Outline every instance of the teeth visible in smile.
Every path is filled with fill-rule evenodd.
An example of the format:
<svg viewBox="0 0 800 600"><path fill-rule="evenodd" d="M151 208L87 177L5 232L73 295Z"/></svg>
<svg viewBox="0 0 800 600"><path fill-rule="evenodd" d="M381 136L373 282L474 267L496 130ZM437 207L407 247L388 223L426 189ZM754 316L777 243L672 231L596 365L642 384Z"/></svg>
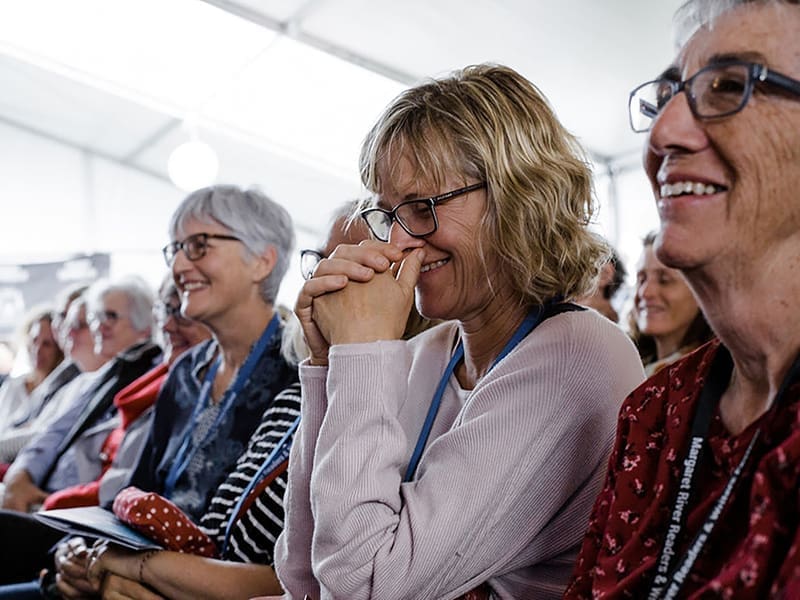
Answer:
<svg viewBox="0 0 800 600"><path fill-rule="evenodd" d="M716 186L699 182L683 181L670 184L662 184L660 188L660 193L661 197L671 197L685 194L702 195L710 195L715 193L721 189Z"/></svg>
<svg viewBox="0 0 800 600"><path fill-rule="evenodd" d="M193 290L198 289L204 286L204 284L195 282L188 282L183 284L183 288L184 292L188 292Z"/></svg>
<svg viewBox="0 0 800 600"><path fill-rule="evenodd" d="M444 259L439 261L438 261L425 265L421 267L420 272L426 272L444 265L449 259Z"/></svg>

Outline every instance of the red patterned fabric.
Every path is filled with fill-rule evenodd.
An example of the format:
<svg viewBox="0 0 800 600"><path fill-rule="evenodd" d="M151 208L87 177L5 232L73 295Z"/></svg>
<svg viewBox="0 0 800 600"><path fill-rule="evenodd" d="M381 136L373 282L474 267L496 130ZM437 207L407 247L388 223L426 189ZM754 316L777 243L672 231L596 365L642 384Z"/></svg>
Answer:
<svg viewBox="0 0 800 600"><path fill-rule="evenodd" d="M739 599L795 598L800 590L800 539L798 525L800 508L800 384L792 385L784 403L773 413L768 413L738 435L730 435L722 423L717 409L714 414L704 458L694 476L698 486L691 499L685 534L676 545L677 555L682 558L689 543L704 522L759 425L762 429L761 437L727 507L685 583L680 598L732 598ZM605 485L596 501L571 583L564 598L646 598L654 573L655 563L662 547L688 441L696 403L711 361L720 346L716 340L653 376L632 393L621 408L615 445L610 461Z"/></svg>
<svg viewBox="0 0 800 600"><path fill-rule="evenodd" d="M169 550L215 558L219 554L213 541L200 529L176 506L172 502L153 492L146 492L134 487L127 487L118 494L113 504L113 511L118 518L141 533Z"/></svg>

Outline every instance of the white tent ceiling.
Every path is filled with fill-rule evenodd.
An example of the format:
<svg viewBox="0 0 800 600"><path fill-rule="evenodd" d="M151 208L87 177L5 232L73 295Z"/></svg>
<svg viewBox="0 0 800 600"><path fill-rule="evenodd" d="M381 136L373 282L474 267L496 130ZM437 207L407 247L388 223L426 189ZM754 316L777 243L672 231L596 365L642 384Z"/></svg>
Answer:
<svg viewBox="0 0 800 600"><path fill-rule="evenodd" d="M0 263L52 252L125 251L147 253L163 244L166 218L183 193L169 186L166 164L171 150L188 139L187 119L215 150L221 163L218 180L260 186L290 209L302 234L311 239L325 228L330 208L360 192L355 164L360 140L385 103L414 81L477 62L501 62L516 68L543 89L566 126L576 133L600 165L631 163L642 143L627 127L626 102L629 89L662 70L672 58L670 22L679 0L405 0L1 0L0 11L0 196L6 217L0 223ZM78 174L73 179L65 173L73 167Z"/></svg>

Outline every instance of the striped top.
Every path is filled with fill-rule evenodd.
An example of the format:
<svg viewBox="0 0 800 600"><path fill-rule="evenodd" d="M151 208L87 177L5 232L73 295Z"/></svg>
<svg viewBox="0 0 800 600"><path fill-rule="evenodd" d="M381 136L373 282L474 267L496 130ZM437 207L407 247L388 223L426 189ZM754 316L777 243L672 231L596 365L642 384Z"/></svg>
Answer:
<svg viewBox="0 0 800 600"><path fill-rule="evenodd" d="M277 395L249 442L246 450L238 460L235 468L219 486L205 514L200 521L200 526L214 541L221 552L228 523L240 497L263 462L270 454L300 413L300 383L294 383ZM274 544L284 525L284 512L283 499L288 476L285 471L267 486L233 526L225 559L241 562L273 565Z"/></svg>

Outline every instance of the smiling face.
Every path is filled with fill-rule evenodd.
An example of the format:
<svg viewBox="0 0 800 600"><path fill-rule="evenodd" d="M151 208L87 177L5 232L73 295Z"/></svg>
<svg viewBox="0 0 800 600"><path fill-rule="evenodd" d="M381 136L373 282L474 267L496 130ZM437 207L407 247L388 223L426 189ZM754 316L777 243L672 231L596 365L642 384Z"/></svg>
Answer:
<svg viewBox="0 0 800 600"><path fill-rule="evenodd" d="M238 241L210 238L205 255L194 261L189 260L183 250L178 251L172 263L173 276L181 298L182 315L213 327L218 320L223 319L244 302L263 302L259 293L259 283L268 275L253 257L245 257L242 243ZM208 223L189 218L182 228L182 239L194 234L203 233L226 235L233 235L230 230L218 223Z"/></svg>
<svg viewBox="0 0 800 600"><path fill-rule="evenodd" d="M149 337L149 330L138 330L133 326L130 316L131 309L128 295L116 289L103 294L92 308L95 318L90 320L90 325L94 340L94 352L106 359L110 359L137 343Z"/></svg>
<svg viewBox="0 0 800 600"><path fill-rule="evenodd" d="M389 243L409 252L415 248L425 248L425 258L416 287L416 301L419 312L427 318L467 320L476 316L509 293L511 286L493 266L494 261L490 250L486 251L485 261L479 251L483 230L481 225L487 202L486 189L479 189L436 206L438 228L434 233L423 238L412 237L396 222L392 225ZM389 211L403 201L431 197L475 182L450 176L440 185L421 183L410 161L403 157L381 178L385 183L377 205Z"/></svg>
<svg viewBox="0 0 800 600"><path fill-rule="evenodd" d="M171 365L181 354L193 346L210 337L210 333L207 328L198 322L190 320L180 316L181 300L176 290L170 286L170 291L160 297L160 310L154 310L157 322L163 334L164 344L164 361Z"/></svg>
<svg viewBox="0 0 800 600"><path fill-rule="evenodd" d="M800 99L784 94L766 94L759 83L754 92L743 111L727 117L699 121L691 114L684 92L670 100L652 125L645 157L645 167L655 193L662 225L657 244L658 257L666 264L686 270L729 262L740 275L745 263L760 268L768 261L776 259L776 249L796 258L800 244L800 207L796 200L800 182ZM757 62L794 78L800 78L800 11L798 6L773 4L745 5L724 13L709 27L698 30L679 54L677 66L683 80L705 66L726 58Z"/></svg>
<svg viewBox="0 0 800 600"><path fill-rule="evenodd" d="M680 271L666 267L656 258L652 245L646 245L637 268L637 279L634 306L637 324L641 332L656 339L659 347L666 348L666 355L678 349L689 328L699 311L698 306Z"/></svg>

